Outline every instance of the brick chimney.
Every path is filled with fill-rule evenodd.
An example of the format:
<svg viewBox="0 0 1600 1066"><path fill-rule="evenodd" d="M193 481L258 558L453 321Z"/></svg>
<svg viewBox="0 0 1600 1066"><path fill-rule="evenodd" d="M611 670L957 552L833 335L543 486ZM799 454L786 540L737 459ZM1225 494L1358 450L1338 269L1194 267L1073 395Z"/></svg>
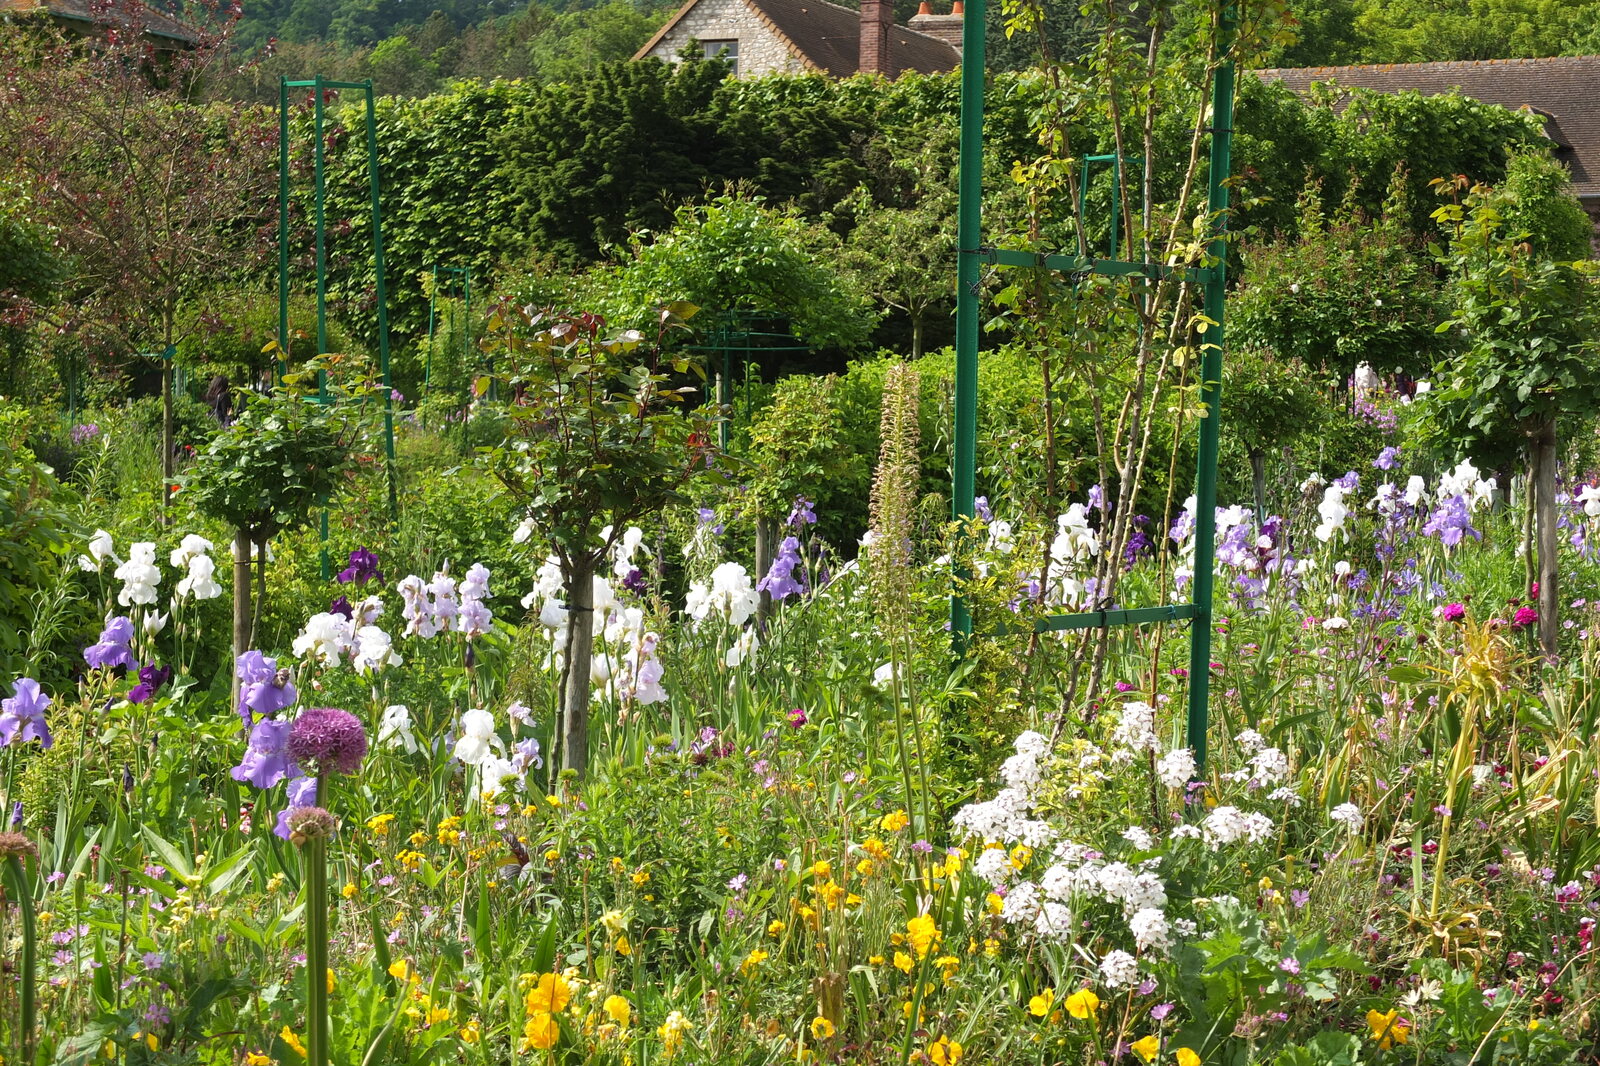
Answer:
<svg viewBox="0 0 1600 1066"><path fill-rule="evenodd" d="M909 20L908 27L925 35L933 37L950 45L959 53L962 46L962 30L964 10L963 0L955 0L950 15L940 15L932 13L931 5L924 0L917 14Z"/></svg>
<svg viewBox="0 0 1600 1066"><path fill-rule="evenodd" d="M890 0L861 0L860 19L860 40L858 70L862 73L875 73L892 76L889 53L889 36L893 18Z"/></svg>

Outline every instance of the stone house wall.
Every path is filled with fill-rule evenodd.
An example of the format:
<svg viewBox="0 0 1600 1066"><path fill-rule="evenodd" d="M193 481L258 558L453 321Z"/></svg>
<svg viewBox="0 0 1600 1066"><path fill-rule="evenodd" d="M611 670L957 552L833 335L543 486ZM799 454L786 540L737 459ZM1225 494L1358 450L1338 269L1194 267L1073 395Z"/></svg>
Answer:
<svg viewBox="0 0 1600 1066"><path fill-rule="evenodd" d="M804 64L743 0L700 0L647 54L670 62L677 60L677 53L692 39L699 41L737 40L739 45L736 71L739 77L755 77L773 72L796 73L805 70Z"/></svg>

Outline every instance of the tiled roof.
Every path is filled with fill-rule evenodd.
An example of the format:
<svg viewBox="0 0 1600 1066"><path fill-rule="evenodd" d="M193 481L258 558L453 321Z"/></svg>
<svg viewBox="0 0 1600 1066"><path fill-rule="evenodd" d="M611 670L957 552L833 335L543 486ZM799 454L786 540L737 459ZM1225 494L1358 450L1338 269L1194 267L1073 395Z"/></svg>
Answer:
<svg viewBox="0 0 1600 1066"><path fill-rule="evenodd" d="M1600 197L1600 55L1556 58L1441 62L1360 66L1266 69L1254 73L1264 81L1277 81L1296 91L1305 91L1314 83L1336 82L1339 86L1389 92L1415 90L1429 96L1458 90L1464 96L1511 109L1530 109L1546 119L1545 131L1558 145L1557 155L1571 168L1574 192L1581 197Z"/></svg>
<svg viewBox="0 0 1600 1066"><path fill-rule="evenodd" d="M198 43L199 35L193 28L149 5L120 3L104 6L91 4L88 0L0 0L0 13L29 14L42 12L60 20L101 27L113 23L136 22L144 34L190 44Z"/></svg>
<svg viewBox="0 0 1600 1066"><path fill-rule="evenodd" d="M860 12L823 0L744 0L751 10L796 53L808 68L842 78L859 71ZM904 72L939 73L958 67L960 58L956 49L944 41L896 24L890 28L888 54L891 77ZM691 0L637 53L636 58L646 55L692 9L697 0Z"/></svg>

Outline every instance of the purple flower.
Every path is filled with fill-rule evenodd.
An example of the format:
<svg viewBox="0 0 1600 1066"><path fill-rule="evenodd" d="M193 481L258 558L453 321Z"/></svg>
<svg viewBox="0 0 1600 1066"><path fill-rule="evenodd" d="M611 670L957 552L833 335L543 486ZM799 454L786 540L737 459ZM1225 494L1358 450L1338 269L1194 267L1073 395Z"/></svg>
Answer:
<svg viewBox="0 0 1600 1066"><path fill-rule="evenodd" d="M378 567L378 560L370 550L362 545L349 554L349 566L336 575L336 580L342 584L354 583L363 584L370 580L382 580L382 574Z"/></svg>
<svg viewBox="0 0 1600 1066"><path fill-rule="evenodd" d="M786 526L798 532L806 525L814 525L817 521L813 502L801 496L797 496L786 520Z"/></svg>
<svg viewBox="0 0 1600 1066"><path fill-rule="evenodd" d="M128 694L129 703L139 704L147 702L153 698L157 691L171 680L173 673L172 667L159 667L151 663L139 671L139 683Z"/></svg>
<svg viewBox="0 0 1600 1066"><path fill-rule="evenodd" d="M1398 465L1400 448L1396 446L1390 446L1382 449L1373 464L1376 469L1389 470Z"/></svg>
<svg viewBox="0 0 1600 1066"><path fill-rule="evenodd" d="M133 667L134 660L129 646L134 635L133 622L125 616L117 616L108 622L100 635L99 641L84 650L83 655L86 662L91 668L108 669L119 666Z"/></svg>
<svg viewBox="0 0 1600 1066"><path fill-rule="evenodd" d="M18 739L23 743L39 739L42 748L49 749L53 742L45 721L44 712L52 703L51 698L43 694L37 681L30 678L19 678L12 683L14 695L0 702L0 746L8 746Z"/></svg>
<svg viewBox="0 0 1600 1066"><path fill-rule="evenodd" d="M1349 492L1358 488L1360 479L1358 474L1352 470L1334 481L1333 484Z"/></svg>
<svg viewBox="0 0 1600 1066"><path fill-rule="evenodd" d="M787 719L789 726L795 729L799 729L806 725L808 721L808 717L806 713L802 708L797 707L792 709L788 712Z"/></svg>
<svg viewBox="0 0 1600 1066"><path fill-rule="evenodd" d="M1310 895L1309 890L1301 889L1291 889L1289 894L1292 905L1297 909L1303 908L1308 904Z"/></svg>
<svg viewBox="0 0 1600 1066"><path fill-rule="evenodd" d="M716 512L710 508L699 508L697 512L699 526L710 526L713 535L721 535L724 530L724 526L716 521Z"/></svg>
<svg viewBox="0 0 1600 1066"><path fill-rule="evenodd" d="M1105 499L1102 484L1096 483L1087 490L1087 506L1090 511L1105 511Z"/></svg>
<svg viewBox="0 0 1600 1066"><path fill-rule="evenodd" d="M974 510L976 517L985 522L989 522L993 521L993 514L987 496L976 496L974 502Z"/></svg>
<svg viewBox="0 0 1600 1066"><path fill-rule="evenodd" d="M333 600L328 609L328 613L341 616L347 620L353 620L355 612L353 606L346 596L341 595Z"/></svg>
<svg viewBox="0 0 1600 1066"><path fill-rule="evenodd" d="M1466 610L1463 604L1457 602L1448 604L1442 609L1441 616L1445 621L1454 623L1462 621L1466 615Z"/></svg>
<svg viewBox="0 0 1600 1066"><path fill-rule="evenodd" d="M71 442L76 445L81 445L99 436L101 431L96 423L74 425L70 432Z"/></svg>
<svg viewBox="0 0 1600 1066"><path fill-rule="evenodd" d="M293 722L285 748L289 756L299 765L314 768L321 773L331 772L348 775L356 772L367 752L368 744L364 728L359 720L347 711L335 708L311 708L301 713Z"/></svg>
<svg viewBox="0 0 1600 1066"><path fill-rule="evenodd" d="M1538 613L1535 608L1524 606L1517 609L1511 622L1512 628L1519 630L1538 623Z"/></svg>
<svg viewBox="0 0 1600 1066"><path fill-rule="evenodd" d="M1153 1020L1158 1022L1163 1020L1169 1016L1175 1008L1175 1004L1170 1002L1164 1002L1151 1008L1150 1015Z"/></svg>
<svg viewBox="0 0 1600 1066"><path fill-rule="evenodd" d="M1298 960L1293 957L1285 957L1279 963L1279 969L1285 973L1292 975L1298 975L1301 971L1301 966Z"/></svg>
<svg viewBox="0 0 1600 1066"><path fill-rule="evenodd" d="M317 783L315 777L295 777L289 783L287 789L288 806L278 813L274 834L286 841L290 837L289 816L296 810L306 807L312 807L316 804Z"/></svg>
<svg viewBox="0 0 1600 1066"><path fill-rule="evenodd" d="M1440 501L1438 506L1422 529L1425 536L1437 536L1445 547L1454 548L1467 536L1482 541L1481 533L1471 526L1469 505L1465 496L1459 494Z"/></svg>
<svg viewBox="0 0 1600 1066"><path fill-rule="evenodd" d="M271 788L296 770L286 751L291 726L290 722L272 718L264 718L253 727L248 746L241 763L232 769L231 775L235 781L248 782L260 789Z"/></svg>
<svg viewBox="0 0 1600 1066"><path fill-rule="evenodd" d="M143 1018L146 1023L153 1026L169 1024L171 1020L170 1011L162 1004L151 1004L143 1014Z"/></svg>
<svg viewBox="0 0 1600 1066"><path fill-rule="evenodd" d="M742 895L748 883L748 874L741 872L733 878L727 884L727 888L736 895Z"/></svg>
<svg viewBox="0 0 1600 1066"><path fill-rule="evenodd" d="M916 853L921 854L928 854L932 852L933 848L931 843L923 839L919 839L911 845L911 850Z"/></svg>
<svg viewBox="0 0 1600 1066"><path fill-rule="evenodd" d="M252 723L255 715L269 716L291 707L297 699L296 689L289 680L290 674L287 669L279 670L275 659L266 657L256 650L251 650L238 657L236 664L236 675L240 681L240 702L238 711L247 727Z"/></svg>
<svg viewBox="0 0 1600 1066"><path fill-rule="evenodd" d="M537 739L530 737L517 742L513 746L512 763L519 772L525 772L530 768L539 768L543 766L540 744Z"/></svg>
<svg viewBox="0 0 1600 1066"><path fill-rule="evenodd" d="M798 538L790 536L783 540L767 574L757 586L758 591L769 593L773 601L781 601L792 595L802 595L807 591Z"/></svg>
<svg viewBox="0 0 1600 1066"><path fill-rule="evenodd" d="M632 568L624 578L622 582L622 587L636 595L643 596L647 590L647 583L643 571L638 568Z"/></svg>

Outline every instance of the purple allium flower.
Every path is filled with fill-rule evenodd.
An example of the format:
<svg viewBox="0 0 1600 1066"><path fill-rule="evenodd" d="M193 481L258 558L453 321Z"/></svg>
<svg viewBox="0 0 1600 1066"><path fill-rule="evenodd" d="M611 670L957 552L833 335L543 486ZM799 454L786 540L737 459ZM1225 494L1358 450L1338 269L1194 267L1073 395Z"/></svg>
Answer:
<svg viewBox="0 0 1600 1066"><path fill-rule="evenodd" d="M377 557L364 546L360 546L349 554L349 566L336 575L336 580L342 584L354 583L363 584L370 580L382 580L382 574L378 567Z"/></svg>
<svg viewBox="0 0 1600 1066"><path fill-rule="evenodd" d="M0 746L8 746L19 739L23 743L39 739L42 748L49 749L53 741L45 721L44 711L52 704L51 698L43 694L37 681L30 678L19 678L12 683L14 695L0 702Z"/></svg>
<svg viewBox="0 0 1600 1066"><path fill-rule="evenodd" d="M296 770L286 751L291 726L290 722L273 718L265 718L254 725L247 749L240 764L232 769L231 775L235 781L248 782L258 788L269 789Z"/></svg>
<svg viewBox="0 0 1600 1066"><path fill-rule="evenodd" d="M795 729L799 729L806 725L809 719L805 711L802 708L796 707L790 710L787 715L787 720L790 727Z"/></svg>
<svg viewBox="0 0 1600 1066"><path fill-rule="evenodd" d="M285 749L290 758L301 766L313 767L320 773L354 774L359 768L369 746L361 721L347 711L335 708L310 708L303 712L293 721Z"/></svg>
<svg viewBox="0 0 1600 1066"><path fill-rule="evenodd" d="M287 841L291 836L290 816L299 809L310 807L316 803L317 783L315 777L294 777L287 786L288 807L278 813L274 834Z"/></svg>
<svg viewBox="0 0 1600 1066"><path fill-rule="evenodd" d="M323 808L310 805L302 805L291 808L283 817L291 842L298 844L310 839L326 839L332 836L337 827L337 821L332 814Z"/></svg>
<svg viewBox="0 0 1600 1066"><path fill-rule="evenodd" d="M99 436L101 431L96 423L74 425L70 431L70 441L76 445L81 445Z"/></svg>
<svg viewBox="0 0 1600 1066"><path fill-rule="evenodd" d="M931 843L923 839L919 839L911 845L911 850L916 853L921 854L928 854L932 852L933 848Z"/></svg>
<svg viewBox="0 0 1600 1066"><path fill-rule="evenodd" d="M86 648L83 653L85 661L91 668L108 669L119 666L132 668L134 660L129 646L134 635L133 622L125 616L117 616L109 621L104 628L97 643Z"/></svg>
<svg viewBox="0 0 1600 1066"><path fill-rule="evenodd" d="M173 673L172 667L157 667L154 663L143 667L138 673L139 683L128 694L129 703L139 704L147 702L153 698L157 691L171 680Z"/></svg>
<svg viewBox="0 0 1600 1066"><path fill-rule="evenodd" d="M1532 607L1524 606L1517 609L1511 623L1513 629L1522 629L1537 623L1538 619L1538 611Z"/></svg>

